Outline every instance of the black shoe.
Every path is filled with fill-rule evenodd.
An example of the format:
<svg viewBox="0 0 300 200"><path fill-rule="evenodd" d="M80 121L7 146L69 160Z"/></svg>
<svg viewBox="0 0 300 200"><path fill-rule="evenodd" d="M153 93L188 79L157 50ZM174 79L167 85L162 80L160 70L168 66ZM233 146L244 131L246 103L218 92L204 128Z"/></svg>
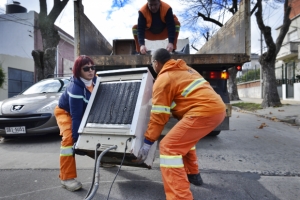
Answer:
<svg viewBox="0 0 300 200"><path fill-rule="evenodd" d="M197 186L199 186L203 184L203 181L200 175L200 173L196 174L189 174L187 175L188 177L189 182Z"/></svg>

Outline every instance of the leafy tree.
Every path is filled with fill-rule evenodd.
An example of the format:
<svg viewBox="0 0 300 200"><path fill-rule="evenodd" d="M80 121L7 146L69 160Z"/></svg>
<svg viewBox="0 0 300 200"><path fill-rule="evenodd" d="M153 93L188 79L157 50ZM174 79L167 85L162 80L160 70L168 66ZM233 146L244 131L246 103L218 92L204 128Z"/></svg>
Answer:
<svg viewBox="0 0 300 200"><path fill-rule="evenodd" d="M61 12L65 7L69 0L53 0L54 4L52 9L48 15L47 10L47 4L46 0L39 0L40 4L40 12L38 16L38 26L41 32L43 48L43 50L33 50L32 53L36 67L36 73L37 81L45 78L48 74L53 74L56 64L56 48L60 40L60 37L57 30L54 25L55 22Z"/></svg>
<svg viewBox="0 0 300 200"><path fill-rule="evenodd" d="M262 68L264 85L263 92L264 90L264 96L262 104L262 108L273 106L280 106L281 104L277 89L276 83L275 70L275 63L276 57L281 47L284 38L287 32L291 22L289 16L291 9L289 4L289 0L276 0L272 1L273 4L266 0L264 2L270 6L274 6L277 3L284 3L284 15L282 24L279 35L275 44L271 34L271 27L265 25L263 19L262 13L263 9L262 0L252 1L254 6L251 11L251 15L255 13L256 20L259 28L264 36L267 47L267 52L260 56L259 62L260 62ZM238 11L238 4L241 0L213 0L209 1L203 0L180 0L183 2L187 3L190 7L184 15L185 19L189 19L188 23L192 24L195 26L198 19L208 22L210 22L220 27L223 26L225 14L229 12L233 14ZM230 100L238 100L239 98L236 85L236 76L237 72L235 68L231 68L229 71L231 79L228 80L229 86L229 90L231 94ZM203 27L200 27L199 30L203 36L208 35L207 30L203 31Z"/></svg>

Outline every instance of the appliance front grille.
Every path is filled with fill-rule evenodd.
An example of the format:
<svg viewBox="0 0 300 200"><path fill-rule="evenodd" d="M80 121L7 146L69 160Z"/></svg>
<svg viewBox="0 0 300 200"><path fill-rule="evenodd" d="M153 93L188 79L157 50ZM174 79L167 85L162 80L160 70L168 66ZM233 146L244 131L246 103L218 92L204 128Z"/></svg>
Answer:
<svg viewBox="0 0 300 200"><path fill-rule="evenodd" d="M140 88L141 81L121 81L117 82L106 82L100 83L89 114L87 121L87 123L106 124L131 124L133 117L136 104Z"/></svg>

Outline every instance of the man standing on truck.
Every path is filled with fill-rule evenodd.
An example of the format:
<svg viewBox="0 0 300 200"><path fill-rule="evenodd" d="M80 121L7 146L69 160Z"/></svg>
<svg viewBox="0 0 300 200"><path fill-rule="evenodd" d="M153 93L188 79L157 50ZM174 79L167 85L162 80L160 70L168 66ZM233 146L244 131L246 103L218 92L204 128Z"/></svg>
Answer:
<svg viewBox="0 0 300 200"><path fill-rule="evenodd" d="M190 67L181 59L176 60L172 59L169 52L165 49L161 48L154 52L151 60L155 71L158 75L153 87L151 116L145 136L144 143L139 151L137 158L137 163L144 163L152 144L158 139L165 125L168 121L171 113L176 118L180 120L166 135L161 141L159 146L160 156L160 165L166 198L167 200L178 199L192 200L193 196L190 190L190 183L200 186L203 182L199 172L198 161L195 148L198 141L213 130L224 120L226 107L221 98L204 78L196 71Z"/></svg>
<svg viewBox="0 0 300 200"><path fill-rule="evenodd" d="M172 8L166 3L159 0L147 0L147 4L144 5L139 11L138 24L133 26L132 30L135 41L136 47L136 52L139 54L147 54L147 49L145 45L145 39L152 40L163 40L167 38L169 43L166 48L169 52L173 52L176 48L180 27L180 23L175 15L173 15Z"/></svg>

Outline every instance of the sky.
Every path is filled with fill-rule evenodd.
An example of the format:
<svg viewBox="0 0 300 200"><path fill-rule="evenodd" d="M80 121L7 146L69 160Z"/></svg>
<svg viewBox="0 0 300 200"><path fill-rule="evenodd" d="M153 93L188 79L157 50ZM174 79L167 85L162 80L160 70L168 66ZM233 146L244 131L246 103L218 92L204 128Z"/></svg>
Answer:
<svg viewBox="0 0 300 200"><path fill-rule="evenodd" d="M119 8L113 6L113 0L83 0L84 11L87 16L94 24L102 34L111 44L114 39L129 39L133 38L131 28L137 23L138 11L147 1L145 0L131 0L129 4L125 4L123 7ZM55 24L72 36L74 36L74 31L73 0L70 0L56 21ZM276 41L277 35L276 29L282 24L283 18L283 9L281 5L278 9L273 9L269 8L264 10L264 19L265 25L270 26L272 29L273 40ZM193 32L184 24L183 19L180 18L179 13L185 12L185 8L179 0L163 0L172 7L173 13L177 15L181 24L179 39L191 38ZM259 29L257 26L255 15L251 15L251 52L254 53L260 54L261 50L260 37L261 37ZM39 0L16 0L29 11L33 10L39 12ZM0 14L5 14L5 5L12 3L12 0L0 0ZM50 11L53 5L53 0L47 0L48 12ZM199 41L195 46L200 49L203 42ZM196 52L191 49L191 53Z"/></svg>

